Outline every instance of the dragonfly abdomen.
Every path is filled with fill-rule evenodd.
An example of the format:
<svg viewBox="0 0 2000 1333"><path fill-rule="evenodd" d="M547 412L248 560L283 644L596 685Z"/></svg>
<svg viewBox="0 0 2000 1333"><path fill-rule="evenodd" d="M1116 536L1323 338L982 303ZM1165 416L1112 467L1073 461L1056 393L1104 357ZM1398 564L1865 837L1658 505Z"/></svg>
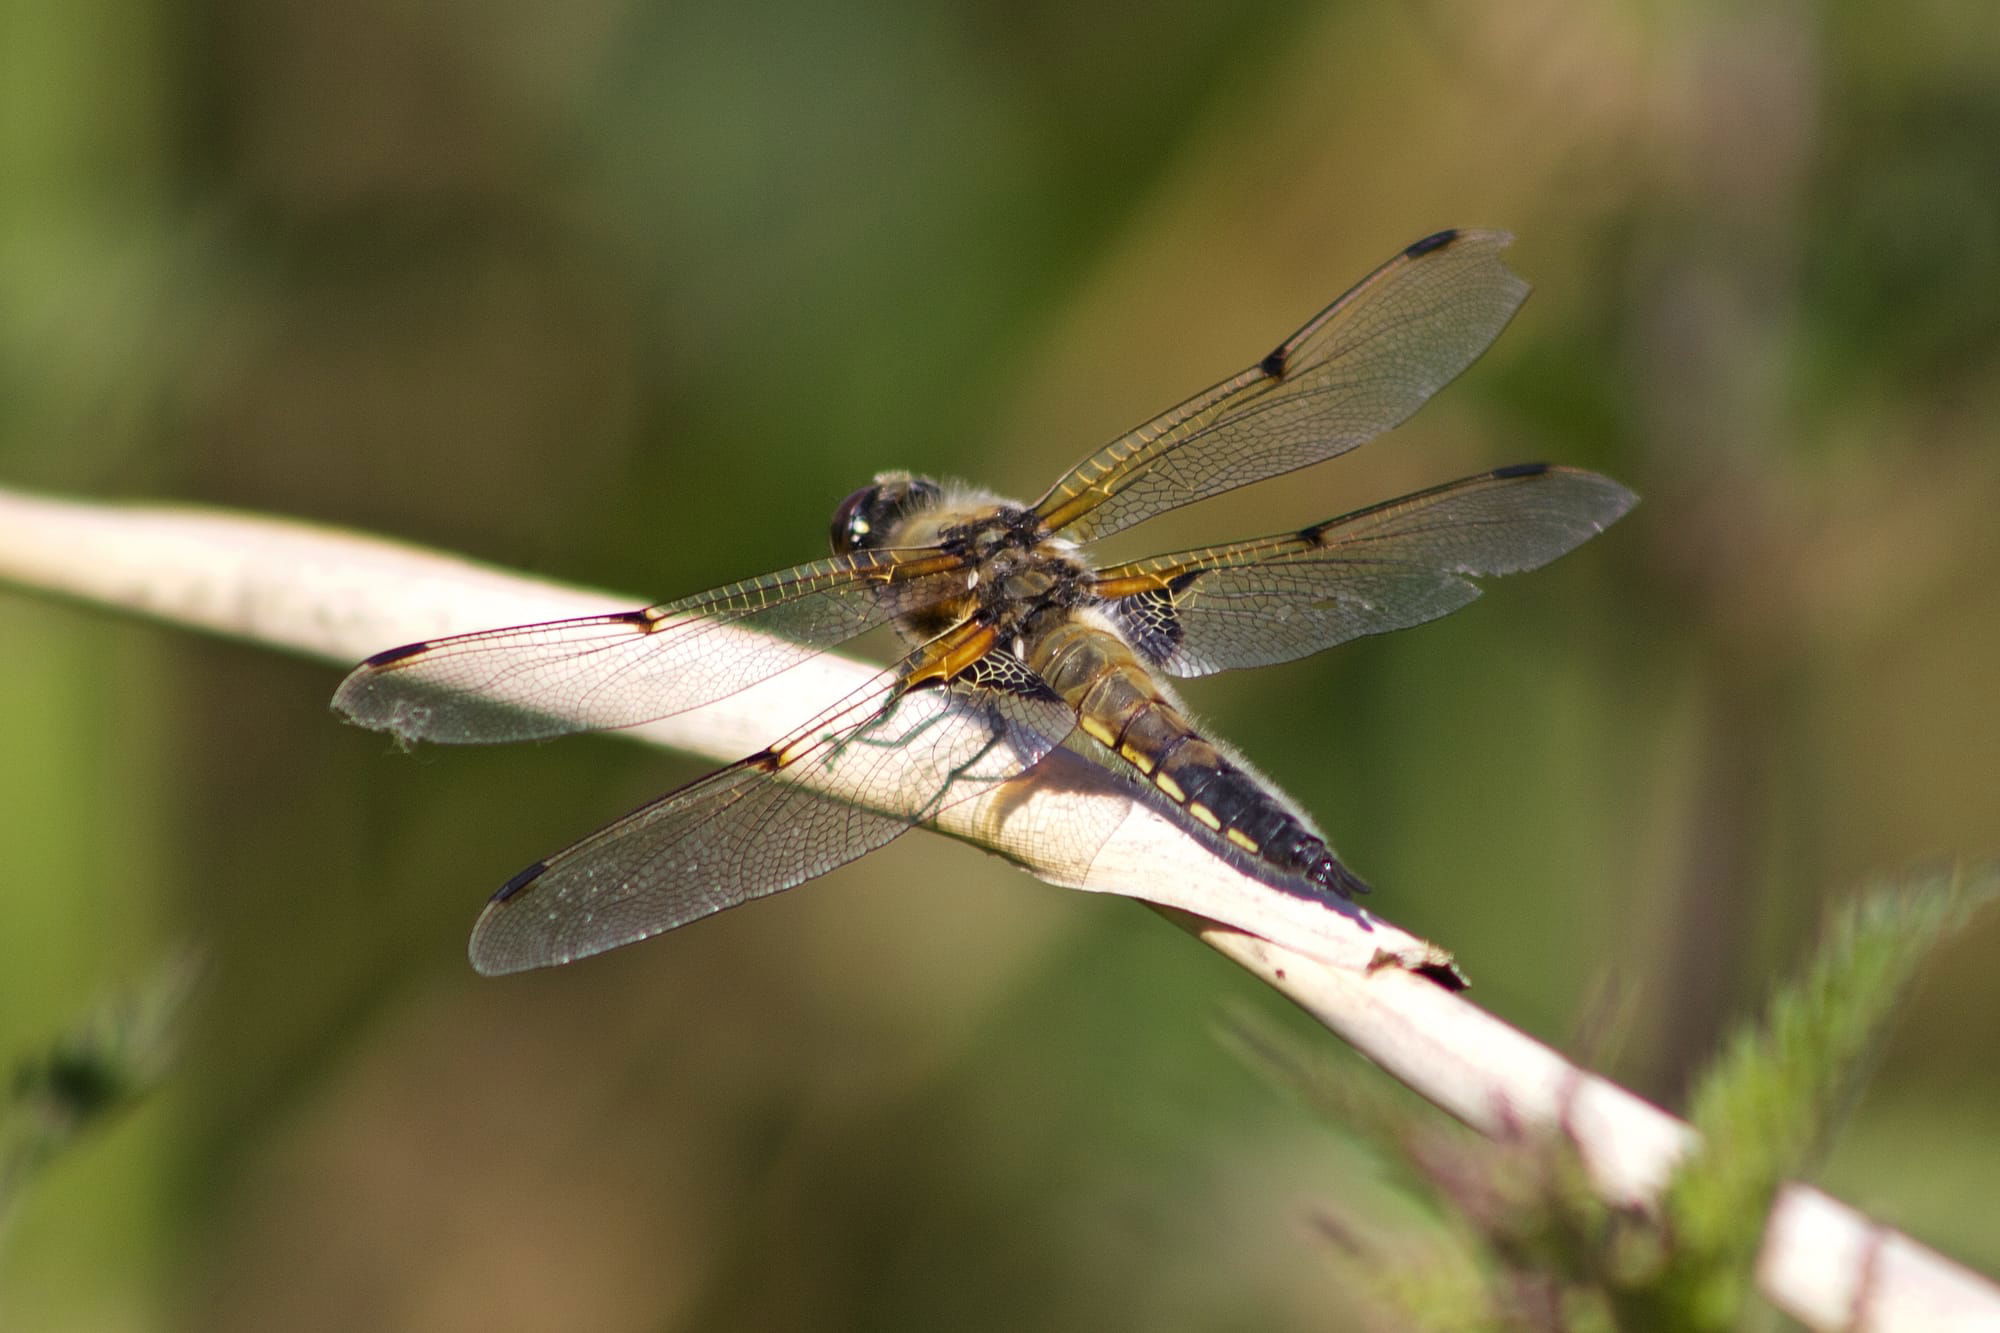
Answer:
<svg viewBox="0 0 2000 1333"><path fill-rule="evenodd" d="M1368 888L1339 862L1327 846L1259 777L1232 761L1220 748L1199 734L1122 639L1085 623L1071 622L1042 638L1030 663L1077 712L1079 729L1131 766L1220 844L1345 898Z"/></svg>
<svg viewBox="0 0 2000 1333"><path fill-rule="evenodd" d="M1346 898L1369 891L1367 885L1341 864L1324 842L1259 777L1236 764L1214 744L1198 734L1168 701L1157 699L1130 719L1114 749L1193 819L1229 845L1284 872L1298 875L1329 892Z"/></svg>

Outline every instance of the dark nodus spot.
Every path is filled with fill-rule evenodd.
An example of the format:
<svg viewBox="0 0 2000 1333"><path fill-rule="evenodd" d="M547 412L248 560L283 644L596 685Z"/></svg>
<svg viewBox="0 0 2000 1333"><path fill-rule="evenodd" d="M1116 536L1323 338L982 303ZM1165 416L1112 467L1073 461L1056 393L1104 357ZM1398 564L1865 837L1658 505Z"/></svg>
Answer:
<svg viewBox="0 0 2000 1333"><path fill-rule="evenodd" d="M1285 372L1288 358L1286 346L1280 346L1265 356L1259 363L1260 371L1273 378L1282 378Z"/></svg>

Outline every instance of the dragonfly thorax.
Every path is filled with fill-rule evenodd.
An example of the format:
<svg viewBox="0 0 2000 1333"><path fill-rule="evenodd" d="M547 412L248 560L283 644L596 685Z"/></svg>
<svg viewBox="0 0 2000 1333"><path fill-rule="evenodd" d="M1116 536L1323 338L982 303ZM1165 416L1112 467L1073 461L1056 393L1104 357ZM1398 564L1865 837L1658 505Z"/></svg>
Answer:
<svg viewBox="0 0 2000 1333"><path fill-rule="evenodd" d="M904 638L918 644L965 622L992 629L1001 643L1032 633L1094 596L1094 578L1073 542L1053 534L1033 510L985 491L943 490L930 483L896 474L857 494L843 507L843 515L868 526L860 536L868 548L934 551L954 564L950 572L897 584L883 590Z"/></svg>
<svg viewBox="0 0 2000 1333"><path fill-rule="evenodd" d="M1072 542L1051 534L1032 510L1003 501L940 530L939 545L966 557L971 576L966 614L1008 638L1033 631L1034 627L1063 617L1093 596L1094 576Z"/></svg>

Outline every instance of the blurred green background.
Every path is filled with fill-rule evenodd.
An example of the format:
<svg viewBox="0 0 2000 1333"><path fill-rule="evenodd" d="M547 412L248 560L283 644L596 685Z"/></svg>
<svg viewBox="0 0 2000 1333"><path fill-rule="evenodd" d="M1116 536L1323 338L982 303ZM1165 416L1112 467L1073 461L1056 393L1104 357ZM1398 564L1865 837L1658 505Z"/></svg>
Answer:
<svg viewBox="0 0 2000 1333"><path fill-rule="evenodd" d="M85 1L8 7L0 36L0 483L94 497L209 501L369 528L653 599L815 556L833 504L877 469L901 465L1029 495L1103 440L1251 360L1380 259L1443 225L1508 226L1537 294L1493 352L1405 429L1345 461L1142 530L1145 546L1273 531L1498 463L1544 458L1604 469L1646 497L1609 535L1438 625L1188 690L1193 705L1323 820L1388 917L1457 951L1486 1006L1672 1106L1719 1038L1807 948L1825 904L1877 875L1995 847L2000 658L2000 9L1990 4L1472 5L846 6ZM1215 1040L1219 1015L1297 1029L1282 1005L1137 906L1054 891L964 846L919 836L801 891L578 968L483 982L462 961L474 909L512 871L700 767L606 740L405 758L327 714L334 670L8 593L0 598L0 1059L18 1061L185 944L206 952L209 978L167 1090L51 1168L3 1235L0 1323L26 1329L1339 1328L1344 1288L1314 1214L1397 1228L1361 1156ZM1986 918L1933 962L1822 1180L1849 1201L1990 1272L2000 1270L1999 922Z"/></svg>

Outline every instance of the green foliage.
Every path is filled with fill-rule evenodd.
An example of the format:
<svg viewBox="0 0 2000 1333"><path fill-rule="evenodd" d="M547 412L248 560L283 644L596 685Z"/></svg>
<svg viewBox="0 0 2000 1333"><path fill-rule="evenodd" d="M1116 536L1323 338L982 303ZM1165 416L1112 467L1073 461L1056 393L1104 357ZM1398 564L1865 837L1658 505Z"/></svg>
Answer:
<svg viewBox="0 0 2000 1333"><path fill-rule="evenodd" d="M1527 1130L1491 1143L1416 1105L1413 1097L1357 1064L1316 1065L1245 1029L1235 1031L1236 1046L1381 1153L1405 1190L1429 1201L1432 1224L1417 1235L1385 1235L1350 1214L1324 1216L1321 1229L1336 1244L1355 1287L1366 1292L1383 1328L1504 1331L1595 1330L1686 1333L1739 1329L1750 1319L1751 1274L1773 1197L1784 1181L1808 1175L1824 1153L1890 1018L1930 949L2000 891L2000 877L1991 869L1929 876L1863 894L1837 912L1802 976L1775 994L1764 1021L1736 1035L1702 1080L1691 1117L1704 1145L1681 1165L1655 1211L1612 1209L1597 1199L1572 1142Z"/></svg>
<svg viewBox="0 0 2000 1333"><path fill-rule="evenodd" d="M1837 912L1804 975L1775 995L1762 1025L1737 1034L1697 1089L1690 1118L1704 1145L1675 1175L1664 1205L1668 1263L1655 1282L1630 1294L1631 1308L1649 1311L1660 1328L1724 1329L1737 1327L1766 1215L1780 1183L1808 1171L1821 1160L1845 1110L1852 1104L1882 1032L1925 957L1942 937L2000 891L1994 872L1956 870L1866 892Z"/></svg>

